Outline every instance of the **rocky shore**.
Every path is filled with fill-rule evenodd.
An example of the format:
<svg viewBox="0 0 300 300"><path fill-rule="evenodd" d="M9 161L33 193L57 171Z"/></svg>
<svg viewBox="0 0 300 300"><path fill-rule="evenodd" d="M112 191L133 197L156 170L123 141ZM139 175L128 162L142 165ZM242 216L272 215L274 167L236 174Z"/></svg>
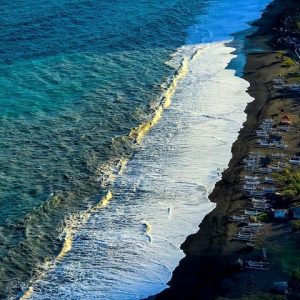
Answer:
<svg viewBox="0 0 300 300"><path fill-rule="evenodd" d="M216 299L300 299L300 251L297 247L300 243L300 236L299 231L292 227L290 219L279 222L272 217L272 211L266 213L268 217L265 223L265 228L253 247L249 247L242 243L232 241L232 237L236 232L239 225L233 224L229 221L230 216L241 213L248 206L248 200L241 188L242 178L245 174L245 167L243 161L252 151L260 152L267 156L271 153L270 149L258 149L256 132L264 119L270 118L278 125L283 115L289 115L293 121L293 130L282 135L289 148L283 152L288 158L299 154L300 139L299 137L300 123L299 119L300 113L299 91L287 88L278 88L275 83L278 78L288 86L300 84L299 59L295 50L300 42L300 3L296 1L276 0L268 6L261 19L253 24L259 28L255 33L247 38L247 44L251 45L251 49L257 49L247 55L247 61L243 77L250 82L249 93L255 100L246 107L247 118L237 140L232 146L232 157L228 169L222 174L222 180L218 182L209 199L217 204L216 208L204 218L197 233L189 236L181 247L186 256L175 270L168 288L158 295L152 297L158 300L165 299L201 299L205 300ZM268 250L268 262L271 266L265 271L244 270L236 262L240 260L254 259L260 255L262 248ZM272 292L273 282L287 282L289 286L287 294L277 295ZM298 194L284 204L287 211L300 204Z"/></svg>

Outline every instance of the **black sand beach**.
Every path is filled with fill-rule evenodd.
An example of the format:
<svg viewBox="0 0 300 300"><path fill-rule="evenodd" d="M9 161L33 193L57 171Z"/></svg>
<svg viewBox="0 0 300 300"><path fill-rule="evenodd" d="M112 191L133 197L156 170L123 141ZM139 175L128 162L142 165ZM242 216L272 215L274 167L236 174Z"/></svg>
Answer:
<svg viewBox="0 0 300 300"><path fill-rule="evenodd" d="M247 38L247 42L261 50L248 54L244 78L250 82L249 94L256 99L246 107L247 118L237 140L232 146L232 157L228 169L223 173L222 180L218 182L209 199L218 205L203 221L198 232L188 237L181 247L186 256L175 270L169 283L170 287L155 297L155 299L206 299L300 299L300 279L296 272L300 266L300 252L298 246L300 242L300 233L292 228L290 219L282 222L277 222L270 217L266 223L260 237L256 240L254 248L249 249L244 243L232 242L232 236L236 233L238 225L228 222L229 217L242 211L247 207L248 199L241 190L242 178L245 174L242 161L252 151L259 151L266 155L270 155L271 149L258 149L256 131L263 120L272 117L274 124L279 124L282 117L288 114L293 122L293 130L282 134L284 140L288 145L288 149L283 152L289 157L299 154L299 135L300 125L299 118L300 104L298 98L299 92L276 88L274 82L278 78L282 78L289 84L298 84L299 62L294 50L299 39L300 31L298 20L300 21L300 3L296 1L275 0L266 10L261 19L253 24L258 27L257 32ZM237 260L255 259L260 256L262 248L267 249L268 253L268 262L270 266L268 271L249 271L238 268L236 264ZM288 282L289 290L287 295L275 295L271 290L274 282ZM281 205L288 210L298 205L299 195Z"/></svg>

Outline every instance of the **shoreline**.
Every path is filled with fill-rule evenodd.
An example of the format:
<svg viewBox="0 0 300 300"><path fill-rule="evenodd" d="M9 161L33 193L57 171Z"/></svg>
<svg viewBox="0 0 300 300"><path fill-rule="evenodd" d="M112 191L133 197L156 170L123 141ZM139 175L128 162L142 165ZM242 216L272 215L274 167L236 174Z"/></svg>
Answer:
<svg viewBox="0 0 300 300"><path fill-rule="evenodd" d="M227 169L222 175L222 180L217 183L214 190L209 197L211 201L217 204L216 208L203 219L198 232L187 237L181 248L186 256L180 262L178 267L174 270L172 280L167 284L171 287L157 295L147 299L215 299L221 296L236 299L253 292L253 285L255 290L267 293L270 288L270 280L288 280L288 275L274 262L275 273L269 278L264 279L267 273L249 274L242 272L236 272L234 265L239 253L242 249L239 243L231 243L232 226L228 221L228 217L245 206L245 200L243 194L240 190L240 177L243 170L242 159L246 157L249 152L255 148L255 131L262 120L270 115L278 105L278 103L285 104L284 95L275 91L270 83L281 71L283 67L277 57L278 51L282 50L289 51L288 47L273 43L278 34L272 29L281 23L281 10L283 5L292 9L300 7L292 1L274 0L266 9L260 19L252 24L258 28L256 32L247 38L247 42L258 48L262 45L266 46L264 51L257 51L247 54L247 63L244 70L244 77L250 84L248 92L255 100L247 105L246 109L247 119L240 131L238 139L232 146L232 158ZM267 244L269 240L275 241L281 236L271 227L274 225L267 225L272 228L266 235ZM298 287L296 282L293 290L297 291ZM281 99L282 101L270 101ZM299 107L296 109L299 115Z"/></svg>

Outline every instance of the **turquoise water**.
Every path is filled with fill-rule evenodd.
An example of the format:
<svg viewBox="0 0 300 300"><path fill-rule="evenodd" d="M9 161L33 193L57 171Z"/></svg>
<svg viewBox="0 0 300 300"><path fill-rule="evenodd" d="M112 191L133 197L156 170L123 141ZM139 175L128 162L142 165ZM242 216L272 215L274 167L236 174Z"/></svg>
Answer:
<svg viewBox="0 0 300 300"><path fill-rule="evenodd" d="M187 34L186 30L195 20L195 16L205 9L206 1L202 0L185 1L181 0L85 1L81 0L67 1L1 1L0 34L0 183L0 262L0 298L16 295L24 283L33 276L37 265L58 254L62 246L61 235L66 217L74 212L83 211L98 201L106 191L101 182L114 171L120 157L128 157L135 148L135 141L128 136L130 130L149 119L158 103L167 80L176 71L166 63L177 48L184 44Z"/></svg>

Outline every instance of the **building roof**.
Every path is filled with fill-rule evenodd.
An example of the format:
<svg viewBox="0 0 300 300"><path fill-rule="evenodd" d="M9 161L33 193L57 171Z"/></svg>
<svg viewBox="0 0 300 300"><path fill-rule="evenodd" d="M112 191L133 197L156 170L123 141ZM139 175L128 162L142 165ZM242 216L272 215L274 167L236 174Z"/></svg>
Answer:
<svg viewBox="0 0 300 300"><path fill-rule="evenodd" d="M274 217L277 218L285 218L287 214L287 211L283 209L276 209L274 212Z"/></svg>
<svg viewBox="0 0 300 300"><path fill-rule="evenodd" d="M296 207L292 209L294 218L300 218L300 207Z"/></svg>
<svg viewBox="0 0 300 300"><path fill-rule="evenodd" d="M292 120L291 119L288 115L284 115L281 120L281 124L284 125L288 125L292 124Z"/></svg>

